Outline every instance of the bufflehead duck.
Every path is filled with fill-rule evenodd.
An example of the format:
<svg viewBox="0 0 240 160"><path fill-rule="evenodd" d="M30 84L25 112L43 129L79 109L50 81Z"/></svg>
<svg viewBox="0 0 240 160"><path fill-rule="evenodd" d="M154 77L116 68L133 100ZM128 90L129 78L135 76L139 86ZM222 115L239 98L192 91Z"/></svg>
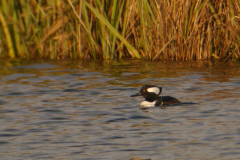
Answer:
<svg viewBox="0 0 240 160"><path fill-rule="evenodd" d="M181 103L179 100L173 97L169 96L158 96L161 94L162 90L162 88L154 85L144 85L139 92L135 94L130 96L130 97L141 96L142 96L146 99L140 105L140 107L148 107L161 106L174 104Z"/></svg>

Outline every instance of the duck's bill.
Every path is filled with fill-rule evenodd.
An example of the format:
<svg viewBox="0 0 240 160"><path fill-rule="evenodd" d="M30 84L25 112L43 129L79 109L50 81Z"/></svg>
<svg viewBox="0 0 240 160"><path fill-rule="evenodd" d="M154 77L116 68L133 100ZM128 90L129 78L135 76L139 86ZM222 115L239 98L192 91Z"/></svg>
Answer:
<svg viewBox="0 0 240 160"><path fill-rule="evenodd" d="M133 95L129 96L132 97L141 96L141 95L140 91L139 93L137 93Z"/></svg>

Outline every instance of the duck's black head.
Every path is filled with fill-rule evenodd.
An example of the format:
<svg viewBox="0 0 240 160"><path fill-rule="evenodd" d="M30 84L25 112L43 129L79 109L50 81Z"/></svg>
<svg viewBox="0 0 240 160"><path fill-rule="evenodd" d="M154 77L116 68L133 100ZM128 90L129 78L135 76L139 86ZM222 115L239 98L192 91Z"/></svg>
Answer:
<svg viewBox="0 0 240 160"><path fill-rule="evenodd" d="M162 88L160 87L158 87L154 85L145 85L139 90L141 91L135 94L130 96L131 97L139 96L143 96L145 99L145 101L153 102L153 101L157 100L158 96L161 94L162 90Z"/></svg>

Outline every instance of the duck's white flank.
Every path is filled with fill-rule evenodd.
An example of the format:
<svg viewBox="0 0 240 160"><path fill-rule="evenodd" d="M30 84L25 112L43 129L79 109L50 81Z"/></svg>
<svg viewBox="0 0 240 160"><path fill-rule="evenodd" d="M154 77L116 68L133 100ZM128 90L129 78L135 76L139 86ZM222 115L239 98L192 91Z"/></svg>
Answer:
<svg viewBox="0 0 240 160"><path fill-rule="evenodd" d="M144 102L141 102L140 107L155 107L155 105L156 101L150 102L146 101L142 101Z"/></svg>
<svg viewBox="0 0 240 160"><path fill-rule="evenodd" d="M152 88L148 88L147 91L149 92L153 92L157 94L158 95L160 91L161 90L157 87L150 87Z"/></svg>

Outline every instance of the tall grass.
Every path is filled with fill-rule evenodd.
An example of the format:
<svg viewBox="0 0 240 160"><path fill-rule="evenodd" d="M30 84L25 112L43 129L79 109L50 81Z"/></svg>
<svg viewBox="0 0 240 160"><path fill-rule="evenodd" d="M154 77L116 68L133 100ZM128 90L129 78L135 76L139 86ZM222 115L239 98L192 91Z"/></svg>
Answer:
<svg viewBox="0 0 240 160"><path fill-rule="evenodd" d="M230 59L237 59L240 55L239 49L240 39L240 1L236 0L131 0L56 0L52 1L42 0L27 0L23 1L19 0L14 1L0 0L0 56L14 58L48 58L52 59L77 58L88 59L86 58L101 59L132 58L143 58L153 60L183 60L206 59L223 59L226 61Z"/></svg>

